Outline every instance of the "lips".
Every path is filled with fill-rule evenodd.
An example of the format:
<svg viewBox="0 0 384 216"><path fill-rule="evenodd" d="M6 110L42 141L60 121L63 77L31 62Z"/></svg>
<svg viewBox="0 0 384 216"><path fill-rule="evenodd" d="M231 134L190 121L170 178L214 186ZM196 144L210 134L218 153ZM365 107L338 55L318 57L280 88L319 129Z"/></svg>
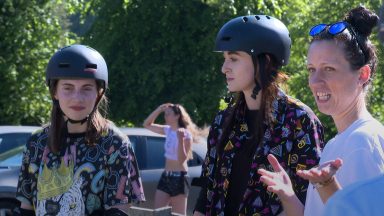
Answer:
<svg viewBox="0 0 384 216"><path fill-rule="evenodd" d="M68 108L75 110L76 111L80 111L85 109L85 107L81 106L71 106Z"/></svg>
<svg viewBox="0 0 384 216"><path fill-rule="evenodd" d="M234 78L230 78L228 77L227 76L226 81L229 82L234 80Z"/></svg>

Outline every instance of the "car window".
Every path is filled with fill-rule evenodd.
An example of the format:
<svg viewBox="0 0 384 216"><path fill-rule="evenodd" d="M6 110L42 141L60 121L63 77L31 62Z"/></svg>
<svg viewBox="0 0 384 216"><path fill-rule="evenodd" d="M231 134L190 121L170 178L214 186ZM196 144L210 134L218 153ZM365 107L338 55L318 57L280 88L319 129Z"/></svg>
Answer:
<svg viewBox="0 0 384 216"><path fill-rule="evenodd" d="M28 139L31 135L31 133L7 133L3 134L0 134L0 154L5 152L16 147L23 146L25 145Z"/></svg>
<svg viewBox="0 0 384 216"><path fill-rule="evenodd" d="M143 168L146 169L163 169L165 166L165 159L164 155L165 151L164 148L165 138L159 137L146 137L145 147L145 161L146 167Z"/></svg>

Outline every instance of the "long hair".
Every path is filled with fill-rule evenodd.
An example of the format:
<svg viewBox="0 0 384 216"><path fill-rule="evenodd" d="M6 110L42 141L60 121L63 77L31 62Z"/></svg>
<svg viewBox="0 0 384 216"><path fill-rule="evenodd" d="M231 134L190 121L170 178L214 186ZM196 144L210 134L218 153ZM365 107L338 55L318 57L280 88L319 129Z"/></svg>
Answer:
<svg viewBox="0 0 384 216"><path fill-rule="evenodd" d="M104 93L103 95L98 95L98 99L96 102L94 109L90 114L86 123L87 125L87 129L85 135L85 141L87 145L94 146L103 133L107 131L109 122L106 118L106 115L108 107L108 100ZM48 146L52 152L57 153L62 149L63 135L63 131L65 131L65 127L67 127L64 115L57 100L53 100L53 103L51 111L51 120L49 128L48 141ZM54 97L57 87L58 80L53 80L49 90L52 98ZM103 86L103 83L100 81L96 81L97 90L99 93Z"/></svg>
<svg viewBox="0 0 384 216"><path fill-rule="evenodd" d="M262 93L261 97L261 105L256 118L254 121L257 122L255 130L255 134L253 134L252 146L250 154L253 154L254 150L261 146L265 130L264 123L268 126L270 126L273 120L272 111L272 103L277 97L279 86L288 79L287 75L280 71L278 71L279 65L273 56L265 54L261 54L260 58L264 58L263 64L259 64L258 57L252 56L255 70L258 70L258 74L264 73L264 76L260 76ZM243 92L236 92L234 99L228 106L223 125L223 131L217 143L217 149L219 157L222 153L229 136L236 122L237 115L246 109L245 97Z"/></svg>
<svg viewBox="0 0 384 216"><path fill-rule="evenodd" d="M178 104L174 104L170 106L175 114L180 116L178 120L178 125L179 127L187 129L191 134L193 143L197 142L197 138L199 133L198 130L197 126L194 124L190 116L182 105ZM192 149L190 149L190 150L188 153L188 159L192 159Z"/></svg>

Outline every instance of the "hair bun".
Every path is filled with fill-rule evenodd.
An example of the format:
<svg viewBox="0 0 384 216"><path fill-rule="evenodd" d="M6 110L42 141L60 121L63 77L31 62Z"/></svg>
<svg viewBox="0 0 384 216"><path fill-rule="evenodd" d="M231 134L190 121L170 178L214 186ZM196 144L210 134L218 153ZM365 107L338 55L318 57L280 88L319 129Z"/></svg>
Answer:
<svg viewBox="0 0 384 216"><path fill-rule="evenodd" d="M379 17L373 12L369 10L362 6L359 6L349 11L346 15L344 19L346 22L350 23L361 36L367 37L372 33L372 29L376 26L379 20Z"/></svg>

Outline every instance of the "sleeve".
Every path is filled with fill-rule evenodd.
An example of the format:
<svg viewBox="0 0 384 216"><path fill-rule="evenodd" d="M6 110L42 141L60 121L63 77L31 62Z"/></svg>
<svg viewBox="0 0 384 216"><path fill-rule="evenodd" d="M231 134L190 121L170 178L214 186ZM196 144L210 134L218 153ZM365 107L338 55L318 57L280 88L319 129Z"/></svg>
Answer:
<svg viewBox="0 0 384 216"><path fill-rule="evenodd" d="M207 151L204 162L202 165L202 169L199 182L200 182L201 190L195 206L195 211L198 211L202 213L206 213L207 195L207 188L209 179L214 171L214 163L216 156L216 144L218 141L220 132L219 128L222 123L224 113L223 111L217 114L210 128L207 140Z"/></svg>
<svg viewBox="0 0 384 216"><path fill-rule="evenodd" d="M378 175L384 172L384 159L381 148L380 143L376 143L374 138L370 135L359 132L351 134L346 141L348 145L348 153L342 156L343 161L343 165L337 173L337 177L339 181L343 187L360 180L364 180Z"/></svg>
<svg viewBox="0 0 384 216"><path fill-rule="evenodd" d="M32 142L32 137L31 137L26 144L24 148L22 159L17 186L16 197L21 203L24 203L33 206L32 185L37 183L33 181L33 173L29 173L29 169L31 161L31 149L30 147Z"/></svg>
<svg viewBox="0 0 384 216"><path fill-rule="evenodd" d="M112 144L109 150L107 157L107 168L106 181L104 185L104 204L106 209L107 209L115 205L128 203L135 202L145 201L141 179L140 179L138 166L135 155L132 148L128 138L129 137L123 138L120 136L115 135L112 141Z"/></svg>
<svg viewBox="0 0 384 216"><path fill-rule="evenodd" d="M313 167L318 165L320 158L321 151L324 146L324 141L323 128L320 122L316 116L312 116L309 112L294 121L295 122L294 126L295 128L294 137L292 145L292 151L288 155L287 161L288 165L288 171L291 177L293 188L300 201L305 204L307 190L309 182L303 179L295 173L299 170L307 170Z"/></svg>

